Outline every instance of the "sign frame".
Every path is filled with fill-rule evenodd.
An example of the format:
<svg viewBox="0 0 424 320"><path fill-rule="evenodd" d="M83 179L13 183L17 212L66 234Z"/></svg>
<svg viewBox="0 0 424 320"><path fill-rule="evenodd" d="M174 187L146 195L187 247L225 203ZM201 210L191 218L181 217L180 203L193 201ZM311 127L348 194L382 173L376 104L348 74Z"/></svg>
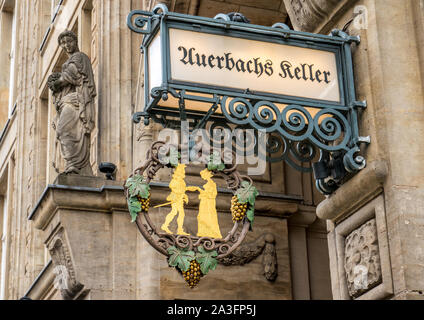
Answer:
<svg viewBox="0 0 424 320"><path fill-rule="evenodd" d="M341 110L346 110L345 96L343 86L345 86L342 80L343 78L341 55L341 48L338 46L331 46L327 44L321 44L315 43L311 44L299 42L294 40L277 37L268 37L260 41L276 44L281 44L335 53L335 58L338 69L338 79L340 99L339 103L322 99L315 99L286 95L282 95L268 92L254 91L252 95L257 99L270 99L276 102L289 104L296 103L312 107L319 106L323 103L327 105L331 105ZM166 81L161 85L168 85L180 89L189 87L194 91L212 93L220 95L230 95L236 93L239 95L243 95L247 88L241 89L203 84L199 84L194 82L186 82L179 80L173 80L171 73L172 64L171 59L170 48L167 44L166 49L167 60ZM166 41L169 41L169 29L177 29L196 32L200 32L215 35L219 35L229 37L235 37L250 40L259 40L251 34L253 33L244 32L228 34L229 33L221 28L211 28L207 26L199 28L176 22L170 22L165 27L166 37Z"/></svg>

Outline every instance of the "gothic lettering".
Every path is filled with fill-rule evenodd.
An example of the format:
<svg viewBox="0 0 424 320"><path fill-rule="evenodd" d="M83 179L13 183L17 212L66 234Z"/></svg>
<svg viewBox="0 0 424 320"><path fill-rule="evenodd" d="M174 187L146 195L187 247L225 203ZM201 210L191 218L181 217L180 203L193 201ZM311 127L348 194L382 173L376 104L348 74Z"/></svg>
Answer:
<svg viewBox="0 0 424 320"><path fill-rule="evenodd" d="M185 47L181 46L179 46L178 49L179 51L183 51L183 58L179 60L185 64L189 63L187 62L189 61L186 61L188 54L187 49Z"/></svg>
<svg viewBox="0 0 424 320"><path fill-rule="evenodd" d="M264 57L255 57L251 59L243 59L236 56L230 52L224 53L224 56L210 54L198 53L194 47L188 49L183 46L179 46L178 50L182 52L182 58L179 60L185 65L189 64L193 66L203 67L213 69L217 68L222 70L224 68L231 72L242 73L255 74L258 78L266 76L270 77L274 74L273 61ZM308 82L327 83L331 83L331 72L322 70L314 64L304 63L293 63L287 60L280 61L280 72L278 72L278 76L284 79L296 80Z"/></svg>
<svg viewBox="0 0 424 320"><path fill-rule="evenodd" d="M315 74L316 79L320 84L322 81L320 78L320 77L322 73L320 70L317 70Z"/></svg>
<svg viewBox="0 0 424 320"><path fill-rule="evenodd" d="M225 60L225 58L220 56L216 56L218 68L221 69L223 69L223 67L221 63Z"/></svg>
<svg viewBox="0 0 424 320"><path fill-rule="evenodd" d="M299 74L301 73L301 69L297 67L294 69L295 78L296 77L299 81L301 78L301 76Z"/></svg>
<svg viewBox="0 0 424 320"><path fill-rule="evenodd" d="M211 68L213 68L216 66L213 64L213 60L216 58L212 55L211 54L208 58L208 63Z"/></svg>
<svg viewBox="0 0 424 320"><path fill-rule="evenodd" d="M323 74L324 72L324 76L325 80L323 80L327 83L331 82L328 80L329 75L330 77L330 72L324 71Z"/></svg>
<svg viewBox="0 0 424 320"><path fill-rule="evenodd" d="M283 73L279 73L280 77L285 78L288 76L292 79L293 79L293 74L292 76L291 70L292 64L290 62L286 61L282 61L280 65ZM300 79L299 77L298 79Z"/></svg>
<svg viewBox="0 0 424 320"><path fill-rule="evenodd" d="M230 53L226 53L224 54L225 56L226 68L231 71L234 67L235 64L233 59L229 57L232 54Z"/></svg>
<svg viewBox="0 0 424 320"><path fill-rule="evenodd" d="M198 66L202 66L206 67L207 66L206 63L206 57L203 53L200 57L196 52L196 62Z"/></svg>
<svg viewBox="0 0 424 320"><path fill-rule="evenodd" d="M241 71L244 72L246 71L244 64L244 60L243 62L240 58L239 60L237 60L236 64L236 68L239 73Z"/></svg>
<svg viewBox="0 0 424 320"><path fill-rule="evenodd" d="M264 66L265 68L265 73L269 76L271 76L273 74L273 70L272 65L273 64L271 60L267 60Z"/></svg>
<svg viewBox="0 0 424 320"><path fill-rule="evenodd" d="M263 73L263 68L262 63L258 62L259 60L259 58L255 58L254 60L255 64L255 72L257 75L257 77L260 77Z"/></svg>
<svg viewBox="0 0 424 320"><path fill-rule="evenodd" d="M250 74L251 73L253 72L253 68L252 70L251 66L253 62L252 60L249 60L246 65L247 66L247 70Z"/></svg>
<svg viewBox="0 0 424 320"><path fill-rule="evenodd" d="M190 48L189 51L189 63L192 65L194 65L193 56L193 51L195 50L194 48Z"/></svg>

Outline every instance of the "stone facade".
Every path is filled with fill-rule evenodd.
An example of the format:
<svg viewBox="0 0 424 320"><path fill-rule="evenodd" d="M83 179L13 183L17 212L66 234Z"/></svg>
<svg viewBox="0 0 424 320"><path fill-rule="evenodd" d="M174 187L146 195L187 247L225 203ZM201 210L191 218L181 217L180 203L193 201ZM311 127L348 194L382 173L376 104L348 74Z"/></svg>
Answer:
<svg viewBox="0 0 424 320"><path fill-rule="evenodd" d="M371 135L372 143L362 151L368 162L366 168L348 181L337 191L318 205L317 210L318 217L327 221L333 293L334 299L423 299L423 288L424 256L421 251L424 228L420 213L422 206L423 179L421 142L424 128L422 122L424 101L422 76L424 56L422 48L424 20L424 4L423 0L395 1L362 0L358 1L341 1L342 8L337 7L311 29L315 32L328 32L329 26L347 30L350 34L361 36L361 43L354 50L354 62L358 100L367 100L367 108L360 118L361 135ZM377 242L381 265L382 281L373 288L368 287L352 297L349 294L344 266L345 261L340 251L344 246L342 239L372 217L376 216ZM375 277L379 274L375 271L367 276ZM354 250L360 250L362 245L358 243ZM319 1L306 1L314 4Z"/></svg>
<svg viewBox="0 0 424 320"><path fill-rule="evenodd" d="M272 0L178 0L158 1L42 0L32 1L0 0L0 41L8 51L0 50L0 69L9 71L0 75L0 225L1 232L0 265L0 299L18 299L25 295L33 299L308 299L421 299L424 288L423 222L420 213L424 191L421 148L423 135L424 23L424 0ZM358 100L367 100L367 109L360 114L360 136L371 136L371 144L361 150L367 161L367 167L344 183L335 193L325 199L316 191L312 176L292 170L284 163L270 163L265 174L254 181L263 195L258 199L256 227L233 261L223 262L221 272L212 273L192 291L188 291L183 280L141 236L130 222L122 186L124 179L144 160L146 151L157 136L159 125L132 125L131 114L142 107L143 72L139 49L141 36L130 32L126 25L126 15L133 9L151 10L159 2L165 3L171 11L211 17L218 13L241 12L253 23L270 26L276 22L284 22L298 30L327 34L334 28L343 29L352 35L360 35L361 43L354 47L353 54ZM59 70L67 58L55 39L65 28L78 34L78 46L91 60L97 92L94 104L96 119L90 139L90 164L96 178L61 176L51 164L55 161L64 168L63 159L54 159L55 138L51 124L54 114L52 98L47 86L48 75ZM97 166L104 161L117 165L116 182L105 181ZM170 172L163 171L155 180L158 197L152 202L162 203L161 189L170 179ZM224 197L216 206L225 215L229 200ZM194 169L186 173L191 182L196 183L198 172ZM158 218L166 212L156 209ZM188 218L188 227L196 223Z"/></svg>
<svg viewBox="0 0 424 320"><path fill-rule="evenodd" d="M247 299L262 298L266 299L331 298L330 281L324 223L316 220L315 207L322 198L315 189L311 175L298 172L281 163L271 164L265 174L254 182L263 193L257 202L257 216L254 231L230 261L222 261L219 272L212 273L190 292L178 273L167 266L166 260L151 248L130 222L122 187L123 182L137 165L144 160L146 151L157 136L158 125L146 127L132 124L131 113L141 108L142 76L144 71L140 67L140 36L131 32L126 26L126 16L133 9L151 10L159 1L165 3L171 11L211 17L220 12L242 12L254 23L269 26L276 22L289 23L284 1L192 0L150 1L50 0L27 1L1 0L1 40L8 48L0 52L0 67L10 70L7 78L3 73L0 80L0 124L2 132L0 140L0 220L2 245L0 251L0 299L17 299L27 296L33 299ZM76 177L59 174L65 167L65 161L53 152L57 147L54 130L51 125L55 114L52 95L48 88L49 75L60 70L67 57L57 42L58 35L65 30L72 30L78 37L78 48L90 58L97 91L94 103L96 117L90 140L90 165L95 177ZM117 166L116 182L106 181L97 166L106 160ZM170 173L165 170L156 177L158 195L162 194L163 183L170 182ZM229 200L224 195L217 205L222 215L229 212ZM197 168L187 172L191 183L199 182ZM195 220L187 218L187 227L193 229ZM163 215L165 211L157 209L157 216ZM188 210L188 215L194 216L193 208ZM191 204L196 205L196 199L190 199Z"/></svg>

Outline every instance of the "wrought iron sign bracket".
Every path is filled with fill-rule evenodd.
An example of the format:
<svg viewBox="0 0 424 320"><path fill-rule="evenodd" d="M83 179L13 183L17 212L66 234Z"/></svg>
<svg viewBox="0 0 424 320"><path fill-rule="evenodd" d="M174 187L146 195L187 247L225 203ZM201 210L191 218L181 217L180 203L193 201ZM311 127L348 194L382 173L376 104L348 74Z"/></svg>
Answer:
<svg viewBox="0 0 424 320"><path fill-rule="evenodd" d="M351 45L360 43L360 36L352 36L341 30L334 30L328 35L315 34L291 30L288 26L279 22L270 27L252 25L240 14L220 14L212 18L192 16L171 12L163 5L158 5L150 12L135 10L130 13L127 20L130 30L144 35L142 47L144 53L145 85L145 109L132 115L134 122L139 123L143 117L146 126L151 119L165 126L177 125L170 118L193 121L191 127L195 129L203 128L208 123L260 130L264 130L269 136L266 152L282 154L277 157L269 157L270 161L285 161L294 168L303 171L314 171L317 187L323 194L330 194L340 185L347 174L356 172L364 168L366 164L365 158L359 154L361 144L370 144L370 138L359 135L358 114L366 108L366 101L357 101L354 81ZM337 98L323 98L319 96L301 96L294 94L274 93L272 89L259 91L249 85L249 89L226 85L224 76L221 84L209 84L189 79L181 80L173 74L174 66L185 58L175 60L175 54L182 51L173 42L171 49L171 30L199 35L230 38L236 41L261 41L270 45L280 45L310 52L322 52L334 60L334 69L332 73L337 79L332 82L337 85L338 91ZM310 82L316 84L313 74L313 62L297 67L287 64L286 72L296 72L298 79L297 85L305 83L304 91L308 91L306 81L306 68L310 68ZM200 73L208 72L206 59L202 64L198 61ZM195 103L203 104L203 110L189 106ZM303 67L303 83L299 74ZM318 70L316 74L322 78L322 70ZM152 81L153 74L161 79ZM278 67L281 61L275 61L274 67ZM273 74L278 77L278 70L274 69ZM308 165L312 162L316 163L312 166Z"/></svg>

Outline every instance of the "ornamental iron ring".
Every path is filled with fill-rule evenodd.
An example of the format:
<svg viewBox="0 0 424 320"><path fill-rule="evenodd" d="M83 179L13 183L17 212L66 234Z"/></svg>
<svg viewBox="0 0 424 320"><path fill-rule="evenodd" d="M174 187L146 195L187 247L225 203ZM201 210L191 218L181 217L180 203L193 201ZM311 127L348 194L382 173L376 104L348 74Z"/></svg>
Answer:
<svg viewBox="0 0 424 320"><path fill-rule="evenodd" d="M135 221L140 232L150 245L162 254L168 257L170 256L168 249L173 246L180 249L197 251L200 246L209 251L216 250L218 254L215 259L221 259L227 256L240 246L250 228L251 224L246 215L241 221L235 221L231 230L224 238L220 239L209 237L202 237L190 235L172 234L160 231L152 222L148 210L142 210L137 216ZM161 141L154 141L147 154L147 159L143 165L135 170L129 177L129 179L135 175L139 175L145 177L145 183L148 185L155 176L157 172L165 167L170 167L170 163L163 163L159 158L159 153L164 154L169 154L171 149L176 147ZM251 187L253 184L252 178L240 174L235 163L235 158L233 155L233 163L225 165L225 169L219 170L211 170L214 174L218 174L223 177L226 182L229 189L235 193L240 187L243 181L247 181ZM124 185L126 199L130 198L128 185ZM181 151L181 146L177 149Z"/></svg>

